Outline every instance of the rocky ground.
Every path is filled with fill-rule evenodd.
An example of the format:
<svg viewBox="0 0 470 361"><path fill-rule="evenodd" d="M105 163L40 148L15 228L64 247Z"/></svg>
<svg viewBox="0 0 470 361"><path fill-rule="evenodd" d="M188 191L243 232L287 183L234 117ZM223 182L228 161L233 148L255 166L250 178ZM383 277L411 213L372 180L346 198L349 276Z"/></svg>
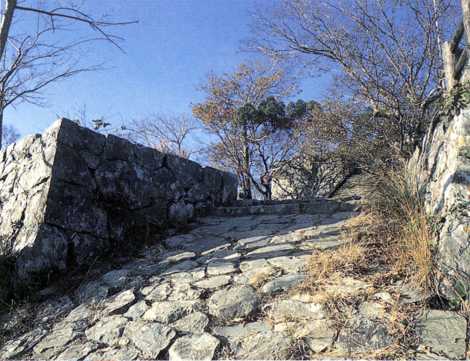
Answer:
<svg viewBox="0 0 470 361"><path fill-rule="evenodd" d="M327 286L316 293L304 285L308 280L308 264L310 255L334 250L349 241L344 229L359 214L357 200L318 201L304 214L306 204L250 205L218 210L215 216L200 219L187 233L171 236L161 244L144 249L140 257L83 283L72 294L52 295L40 303L18 307L3 316L3 344L0 349L0 359L28 358L65 360L198 359L285 359L347 357L386 357L396 353L406 357L463 359L467 356L467 320L458 313L440 310L423 310L421 296L399 281L381 287L365 276L332 277Z"/></svg>

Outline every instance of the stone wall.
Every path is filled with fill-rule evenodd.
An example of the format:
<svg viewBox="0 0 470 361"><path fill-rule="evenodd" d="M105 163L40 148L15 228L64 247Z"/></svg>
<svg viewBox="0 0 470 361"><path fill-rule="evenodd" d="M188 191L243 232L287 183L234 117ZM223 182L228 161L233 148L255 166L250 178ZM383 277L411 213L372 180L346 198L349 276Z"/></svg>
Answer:
<svg viewBox="0 0 470 361"><path fill-rule="evenodd" d="M468 296L470 288L470 145L470 109L465 109L457 116L453 118L442 116L432 125L425 138L420 149L416 151L409 165L412 172L417 175L418 181L423 193L427 210L433 217L438 227L438 233L436 241L436 259L440 271L441 289L449 298L461 296L466 293Z"/></svg>
<svg viewBox="0 0 470 361"><path fill-rule="evenodd" d="M39 275L43 276L52 271L64 272L76 266L88 265L98 257L116 250L128 252L144 243L154 241L167 226L184 223L196 216L204 214L213 207L233 202L236 198L237 181L235 176L209 167L202 167L195 162L159 152L153 149L134 144L112 135L106 136L94 132L65 119L60 119L41 135L30 136L8 147L0 153L0 257L4 263L8 260L14 267L15 279L29 281Z"/></svg>

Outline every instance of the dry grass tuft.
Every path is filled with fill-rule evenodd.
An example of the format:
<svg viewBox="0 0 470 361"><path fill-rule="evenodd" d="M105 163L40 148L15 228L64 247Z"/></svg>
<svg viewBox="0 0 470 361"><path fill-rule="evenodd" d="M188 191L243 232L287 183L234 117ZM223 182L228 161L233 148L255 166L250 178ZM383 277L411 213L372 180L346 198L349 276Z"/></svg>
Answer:
<svg viewBox="0 0 470 361"><path fill-rule="evenodd" d="M380 249L383 256L383 263L390 266L390 270L400 278L405 278L416 287L428 293L432 290L434 268L432 250L433 229L431 219L426 215L423 201L418 184L416 170L402 165L377 177L375 182L372 186L368 203L369 217L368 238Z"/></svg>
<svg viewBox="0 0 470 361"><path fill-rule="evenodd" d="M396 272L405 274L411 283L420 289L427 291L432 290L433 261L431 243L433 237L433 233L428 219L424 214L419 213L411 215L408 221L404 226L394 247L396 252L397 256L394 266Z"/></svg>
<svg viewBox="0 0 470 361"><path fill-rule="evenodd" d="M334 274L338 273L351 275L356 273L363 269L364 265L366 251L364 247L359 244L349 242L335 250L315 251L309 259L308 268L308 283L314 284L330 278Z"/></svg>

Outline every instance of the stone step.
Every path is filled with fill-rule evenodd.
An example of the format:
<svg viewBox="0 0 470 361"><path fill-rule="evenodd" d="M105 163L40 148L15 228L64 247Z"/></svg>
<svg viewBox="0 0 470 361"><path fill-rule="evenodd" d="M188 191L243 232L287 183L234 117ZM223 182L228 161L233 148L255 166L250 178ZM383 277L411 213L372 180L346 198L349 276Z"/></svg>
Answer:
<svg viewBox="0 0 470 361"><path fill-rule="evenodd" d="M216 207L211 213L213 216L226 217L257 215L277 215L300 214L331 214L335 212L348 211L354 211L358 210L357 198L352 197L341 199L321 199L309 201L258 201L254 200L246 201L238 201L234 206Z"/></svg>

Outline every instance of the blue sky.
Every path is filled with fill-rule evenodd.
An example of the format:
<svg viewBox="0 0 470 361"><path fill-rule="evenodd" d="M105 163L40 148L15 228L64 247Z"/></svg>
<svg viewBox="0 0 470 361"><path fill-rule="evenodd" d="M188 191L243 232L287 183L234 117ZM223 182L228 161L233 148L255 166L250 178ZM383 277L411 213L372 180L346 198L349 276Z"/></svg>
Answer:
<svg viewBox="0 0 470 361"><path fill-rule="evenodd" d="M88 117L95 118L103 116L114 124L123 123L130 119L144 116L150 113L190 113L191 105L202 98L197 88L209 71L222 72L231 70L250 55L239 51L240 41L249 36L250 12L253 8L253 0L100 0L84 3L99 7L92 10L97 13L108 13L121 20L139 20L138 24L117 29L117 33L126 39L122 44L125 54L105 43L95 43L86 54L93 61L104 62L107 69L102 71L82 74L48 88L46 92L48 107L42 108L21 103L16 109L10 108L6 114L6 122L15 125L23 135L42 131L59 116L72 115L85 105ZM326 81L316 78L303 81L301 98L309 99L321 97Z"/></svg>

